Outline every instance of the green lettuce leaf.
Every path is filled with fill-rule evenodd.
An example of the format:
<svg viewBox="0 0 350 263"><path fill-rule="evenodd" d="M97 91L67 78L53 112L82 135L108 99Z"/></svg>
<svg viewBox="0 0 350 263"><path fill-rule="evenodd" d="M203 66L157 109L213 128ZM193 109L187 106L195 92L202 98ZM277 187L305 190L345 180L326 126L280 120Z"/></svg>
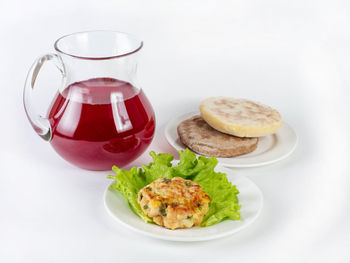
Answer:
<svg viewBox="0 0 350 263"><path fill-rule="evenodd" d="M197 159L195 154L188 149L184 151L180 151L180 161L178 165L173 167L173 175L192 180L200 184L203 190L211 197L211 201L209 205L209 212L202 221L201 226L209 226L220 222L227 219L235 220L239 220L241 219L239 211L240 207L237 196L239 192L236 187L231 184L228 180L226 174L214 172L214 170L218 162L216 158L200 156Z"/></svg>
<svg viewBox="0 0 350 263"><path fill-rule="evenodd" d="M113 166L112 169L116 175L108 175L107 178L114 179L114 183L110 186L111 188L119 191L129 203L130 206L134 212L138 215L146 222L152 222L151 218L148 217L142 210L138 202L137 203L138 194L139 190L144 187L147 183L146 184L145 176L142 169L138 169L134 167L129 170L123 170L117 167L118 166Z"/></svg>
<svg viewBox="0 0 350 263"><path fill-rule="evenodd" d="M180 160L177 166L174 166L172 170L173 170L173 175L179 177L181 177L185 179L193 180L193 179L198 173L204 169L208 169L213 170L217 164L217 159L212 157L208 158L201 156L197 159L196 155L187 148L185 151L181 150L179 151L180 155Z"/></svg>
<svg viewBox="0 0 350 263"><path fill-rule="evenodd" d="M163 153L157 154L153 151L149 153L153 159L153 162L149 163L149 165L148 166L144 165L141 167L143 168L146 182L146 184L148 184L160 178L172 178L172 172L171 165L172 167L171 161L173 160L173 156L172 155L168 153Z"/></svg>
<svg viewBox="0 0 350 263"><path fill-rule="evenodd" d="M152 220L144 214L140 206L137 201L137 194L139 190L148 184L159 178L167 178L180 177L186 179L192 180L200 184L203 190L210 196L211 200L209 204L209 211L202 221L201 226L210 226L227 219L236 220L242 219L239 212L240 207L237 195L239 192L235 185L228 181L226 174L222 173L216 172L214 170L218 162L216 158L202 156L198 157L188 149L184 151L180 151L180 160L177 165L172 166L173 155L166 153L156 154L154 151L149 153L154 160L147 165L143 165L141 170L134 167L129 170L122 170L115 166L112 168L117 175L110 175L107 177L115 180L111 187L119 191L128 201L132 210L142 218L145 222L151 222Z"/></svg>
<svg viewBox="0 0 350 263"><path fill-rule="evenodd" d="M201 226L210 226L220 222L227 219L236 220L240 220L241 218L239 211L240 207L237 195L239 192L235 185L228 181L226 174L222 173L218 173L213 170L209 169L204 169L195 177L193 181L199 183L204 191L210 196L211 200L209 204L209 211L206 215L201 223Z"/></svg>

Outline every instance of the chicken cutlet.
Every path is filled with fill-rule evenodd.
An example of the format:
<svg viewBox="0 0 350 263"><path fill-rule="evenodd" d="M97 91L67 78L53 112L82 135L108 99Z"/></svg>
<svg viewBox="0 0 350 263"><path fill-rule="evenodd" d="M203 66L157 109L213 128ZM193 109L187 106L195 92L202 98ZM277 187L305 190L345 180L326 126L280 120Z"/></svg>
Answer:
<svg viewBox="0 0 350 263"><path fill-rule="evenodd" d="M209 210L210 197L203 191L198 183L178 177L170 178L160 178L141 189L138 193L138 202L146 215L152 218L155 223L169 229L188 228L199 225L202 221L205 215Z"/></svg>

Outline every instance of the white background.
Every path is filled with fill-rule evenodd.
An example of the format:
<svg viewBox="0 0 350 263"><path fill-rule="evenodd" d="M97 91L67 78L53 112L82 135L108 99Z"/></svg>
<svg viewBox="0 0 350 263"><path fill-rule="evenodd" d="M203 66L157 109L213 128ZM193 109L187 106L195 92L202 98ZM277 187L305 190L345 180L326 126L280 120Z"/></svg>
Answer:
<svg viewBox="0 0 350 263"><path fill-rule="evenodd" d="M1 85L0 108L1 119L0 139L0 262L142 262L280 262L350 262L350 204L349 134L350 36L350 7L347 1L304 1L250 0L234 1L178 0L80 1L64 0L48 1L0 0L0 81ZM60 158L49 145L35 134L25 116L22 104L22 90L27 71L36 57L53 50L53 41L64 34L93 29L110 29L133 33L145 41L139 67L139 80L153 105L157 116L157 133L150 149L163 152L174 152L164 139L163 130L168 120L186 112L196 110L200 101L209 96L222 95L255 99L278 109L286 122L293 126L300 138L298 149L290 158L277 164L255 169L236 169L236 172L249 177L262 189L265 199L265 207L259 219L247 229L230 237L209 242L187 243L175 243L147 238L124 228L110 218L104 209L102 200L103 192L110 182L106 178L107 172L90 172L73 167ZM46 87L55 89L55 80L38 86L38 90L44 91ZM145 154L132 165L150 161L149 155Z"/></svg>

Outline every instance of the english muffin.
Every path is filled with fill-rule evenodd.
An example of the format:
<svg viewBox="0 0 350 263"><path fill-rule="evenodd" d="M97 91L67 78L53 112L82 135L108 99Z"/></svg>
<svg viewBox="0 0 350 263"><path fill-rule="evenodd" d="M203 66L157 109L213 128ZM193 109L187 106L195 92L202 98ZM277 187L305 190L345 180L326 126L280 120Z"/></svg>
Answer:
<svg viewBox="0 0 350 263"><path fill-rule="evenodd" d="M204 120L213 128L221 132L240 137L256 137L265 136L273 133L282 126L282 118L278 111L266 105L256 102L244 99L240 99L221 97L212 97L201 102L200 107L200 113Z"/></svg>
<svg viewBox="0 0 350 263"><path fill-rule="evenodd" d="M195 152L203 155L215 157L231 157L249 153L256 149L258 142L258 138L241 138L234 136L229 135L220 132L209 126L206 122L201 116L197 115L180 123L177 128L177 131L181 142Z"/></svg>

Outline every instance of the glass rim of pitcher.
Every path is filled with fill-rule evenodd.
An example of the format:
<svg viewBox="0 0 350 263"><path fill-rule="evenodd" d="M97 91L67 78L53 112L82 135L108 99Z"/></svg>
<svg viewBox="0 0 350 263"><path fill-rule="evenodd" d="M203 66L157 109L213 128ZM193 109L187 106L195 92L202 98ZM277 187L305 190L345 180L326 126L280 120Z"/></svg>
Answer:
<svg viewBox="0 0 350 263"><path fill-rule="evenodd" d="M138 38L131 34L119 31L107 30L92 30L90 31L84 31L76 32L69 34L63 36L57 39L54 44L54 49L58 52L71 57L79 59L90 60L105 60L124 57L134 54L141 50L143 46L143 41L139 40ZM82 55L73 54L73 52L64 51L63 49L59 47L59 43L65 39L75 36L85 34L92 34L94 33L106 33L118 35L123 35L130 39L132 39L139 43L133 48L129 48L131 49L126 52L121 52L116 54L100 56L96 56Z"/></svg>

